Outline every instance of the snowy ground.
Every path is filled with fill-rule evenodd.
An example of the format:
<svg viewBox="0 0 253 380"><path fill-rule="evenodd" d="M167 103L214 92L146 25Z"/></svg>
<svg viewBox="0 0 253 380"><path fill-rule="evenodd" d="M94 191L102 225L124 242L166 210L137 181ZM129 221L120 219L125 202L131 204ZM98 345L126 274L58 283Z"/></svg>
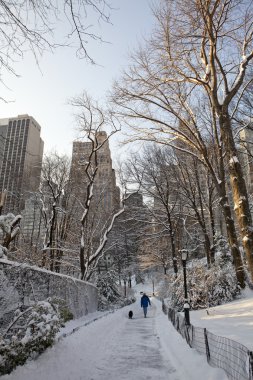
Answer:
<svg viewBox="0 0 253 380"><path fill-rule="evenodd" d="M209 316L206 310L200 310L191 312L191 322L194 326L201 327L206 327L211 332L217 335L226 337L236 341L244 345L253 352L253 290L247 289L242 292L242 298L236 301L208 309Z"/></svg>
<svg viewBox="0 0 253 380"><path fill-rule="evenodd" d="M213 380L228 380L223 370L211 368L206 362L205 357L201 356L187 345L183 339L176 331L161 310L161 302L155 299L151 300L152 304L148 314L148 318L144 318L140 306L140 295L138 295L136 303L111 313L94 313L82 319L69 323L61 333L58 343L44 353L36 361L29 361L26 365L19 367L9 375L2 376L0 380L53 380L57 379L66 380L166 380L194 380L198 379ZM128 312L132 308L135 317L131 320L128 319ZM68 334L64 338L63 334ZM71 333L74 328L75 332Z"/></svg>
<svg viewBox="0 0 253 380"><path fill-rule="evenodd" d="M63 380L112 380L125 379L146 380L150 379L171 380L194 380L198 379L213 380L228 380L223 370L211 368L206 362L205 357L201 356L194 350L189 348L184 340L175 330L161 310L161 304L157 299L152 299L152 306L149 310L148 318L144 319L140 305L140 289L152 293L148 286L138 285L136 289L137 303L114 312L96 312L74 321L69 322L63 330L58 334L55 346L49 349L36 360L27 362L23 367L19 367L10 375L2 376L0 380L54 380L59 378ZM191 311L191 322L196 326L205 327L214 334L224 336L242 343L251 350L253 349L253 292L249 290L243 292L242 299L223 305L208 310L209 316L206 310ZM135 314L133 320L128 320L128 312L131 308Z"/></svg>

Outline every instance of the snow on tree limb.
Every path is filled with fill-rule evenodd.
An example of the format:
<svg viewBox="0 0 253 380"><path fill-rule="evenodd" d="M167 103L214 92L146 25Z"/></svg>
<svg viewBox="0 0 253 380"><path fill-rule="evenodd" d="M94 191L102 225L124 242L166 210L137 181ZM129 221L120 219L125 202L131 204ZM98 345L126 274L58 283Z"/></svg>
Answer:
<svg viewBox="0 0 253 380"><path fill-rule="evenodd" d="M3 233L3 241L2 246L6 249L8 249L10 242L16 237L20 230L19 224L23 216L19 215L15 216L14 214L10 213L6 214L8 215L0 215L0 228L2 229ZM1 249L3 255L7 251L2 249L4 248Z"/></svg>
<svg viewBox="0 0 253 380"><path fill-rule="evenodd" d="M87 258L87 260L85 264L85 270L83 274L82 279L86 279L88 275L89 268L93 262L94 263L97 260L102 253L104 247L107 241L109 233L111 231L116 219L125 211L125 201L133 194L128 194L122 201L123 207L119 211L114 214L108 227L105 231L100 242L99 246L96 250L91 256Z"/></svg>

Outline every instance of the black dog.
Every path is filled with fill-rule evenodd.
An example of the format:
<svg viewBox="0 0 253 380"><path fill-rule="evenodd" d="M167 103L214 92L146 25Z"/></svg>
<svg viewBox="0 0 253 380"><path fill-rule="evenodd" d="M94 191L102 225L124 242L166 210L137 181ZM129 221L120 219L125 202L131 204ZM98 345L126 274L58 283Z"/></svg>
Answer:
<svg viewBox="0 0 253 380"><path fill-rule="evenodd" d="M131 318L132 320L133 315L133 311L130 310L128 314L130 320Z"/></svg>

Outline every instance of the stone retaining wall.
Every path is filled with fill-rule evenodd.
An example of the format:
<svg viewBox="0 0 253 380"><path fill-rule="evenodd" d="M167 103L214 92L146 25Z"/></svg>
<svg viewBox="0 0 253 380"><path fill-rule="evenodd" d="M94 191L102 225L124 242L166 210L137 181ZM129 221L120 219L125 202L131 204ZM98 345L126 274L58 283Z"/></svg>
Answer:
<svg viewBox="0 0 253 380"><path fill-rule="evenodd" d="M50 297L64 299L67 305L73 314L75 319L97 310L97 288L90 283L76 279L66 275L59 274L35 267L6 260L0 258L0 328L7 326L12 319L15 310L23 305L27 306L36 301L44 300Z"/></svg>

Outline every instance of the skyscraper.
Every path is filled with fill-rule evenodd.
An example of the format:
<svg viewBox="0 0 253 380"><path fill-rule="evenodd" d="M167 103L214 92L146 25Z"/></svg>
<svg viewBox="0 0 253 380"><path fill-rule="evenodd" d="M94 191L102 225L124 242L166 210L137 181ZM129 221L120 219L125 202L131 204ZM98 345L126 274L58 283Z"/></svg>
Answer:
<svg viewBox="0 0 253 380"><path fill-rule="evenodd" d="M72 205L71 207L74 217L68 230L69 236L75 236L80 229L81 225L81 218L84 212L87 199L87 191L90 180L86 172L88 161L91 164L90 171L97 170L92 189L92 199L88 204L89 210L83 227L85 231L84 236L85 258L90 257L100 245L103 235L110 224L114 213L120 209L120 192L119 188L116 184L115 172L113 168L108 139L105 131L99 131L96 135L99 148L97 151L97 160L94 159L94 155L90 156L94 148L90 141L85 142L75 141L73 145L70 180L70 186L72 186L71 195ZM72 250L76 239L72 242Z"/></svg>
<svg viewBox="0 0 253 380"><path fill-rule="evenodd" d="M19 213L24 206L24 199L29 193L38 189L40 177L44 142L40 137L41 127L34 118L26 114L11 118L0 119L0 194L7 190L7 195L3 209L4 213L8 212Z"/></svg>
<svg viewBox="0 0 253 380"><path fill-rule="evenodd" d="M97 153L98 157L98 171L95 179L93 192L94 202L96 204L100 203L100 207L103 209L103 213L110 214L120 208L120 191L116 183L115 171L112 167L112 161L110 151L109 143L107 139L107 135L105 131L100 131L97 135L98 144L103 144ZM88 179L85 170L85 163L88 162L92 147L92 142L81 142L77 141L73 143L73 147L71 169L72 176L74 176L77 184L79 184L78 193L80 198L84 201L87 189Z"/></svg>

